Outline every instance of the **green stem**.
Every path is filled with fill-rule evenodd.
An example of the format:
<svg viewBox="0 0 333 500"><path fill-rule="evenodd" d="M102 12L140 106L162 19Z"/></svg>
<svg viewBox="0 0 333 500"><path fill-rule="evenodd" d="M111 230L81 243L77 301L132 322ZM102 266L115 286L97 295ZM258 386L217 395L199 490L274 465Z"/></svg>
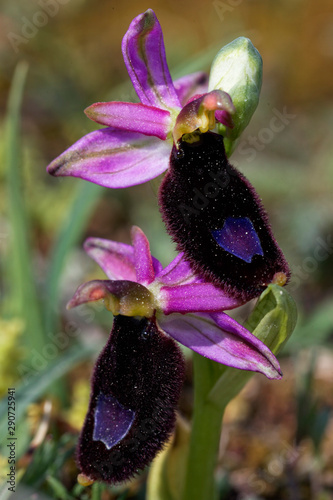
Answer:
<svg viewBox="0 0 333 500"><path fill-rule="evenodd" d="M185 492L183 500L202 500L206 499L215 500L217 495L214 478L214 474L219 446L221 429L223 414L220 409L215 408L211 405L203 405L194 419L192 432L196 439L191 440L190 446Z"/></svg>
<svg viewBox="0 0 333 500"><path fill-rule="evenodd" d="M207 396L221 374L223 367L199 355L194 353L193 359L194 367L194 385L195 389L194 402L194 411L188 461L183 500L213 500L217 498L217 493L214 478L214 472L218 453L223 414L225 406L217 405L212 401L207 398Z"/></svg>
<svg viewBox="0 0 333 500"><path fill-rule="evenodd" d="M218 364L195 353L193 357L194 371L194 386L195 390L194 403L194 411L185 485L183 500L217 500L217 493L214 476L217 459L224 412L227 405L242 389L249 379L253 376L253 372L244 371Z"/></svg>
<svg viewBox="0 0 333 500"><path fill-rule="evenodd" d="M217 500L217 492L214 477L214 472L217 460L223 415L227 405L242 389L254 373L247 371L221 365L194 353L193 357L194 377L194 411L184 490L182 500ZM281 348L290 336L295 327L297 314L294 302L287 292L277 285L269 285L260 298L245 326L251 332L262 341L276 354Z"/></svg>
<svg viewBox="0 0 333 500"><path fill-rule="evenodd" d="M96 482L92 485L92 493L91 500L101 500L101 498L104 488L103 484Z"/></svg>

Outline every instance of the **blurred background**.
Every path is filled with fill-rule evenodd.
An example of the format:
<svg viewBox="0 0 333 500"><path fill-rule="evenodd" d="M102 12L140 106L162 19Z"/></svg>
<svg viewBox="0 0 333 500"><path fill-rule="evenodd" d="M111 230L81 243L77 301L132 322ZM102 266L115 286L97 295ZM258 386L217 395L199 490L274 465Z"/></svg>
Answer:
<svg viewBox="0 0 333 500"><path fill-rule="evenodd" d="M231 159L257 189L270 216L274 232L294 272L289 288L299 307L299 325L280 358L284 376L282 382L270 382L257 374L228 408L221 444L219 471L220 499L333 499L333 285L333 140L333 6L331 0L250 0L178 1L52 0L0 0L0 107L1 111L0 216L1 293L0 372L0 429L6 433L7 389L14 386L20 403L17 412L19 482L20 498L101 499L145 498L145 473L129 485L111 489L98 485L86 489L76 484L75 445L88 403L90 374L95 356L105 340L113 319L98 306L67 312L64 306L80 283L104 275L82 251L82 243L88 235L129 242L130 226L139 225L150 238L152 253L166 265L176 253L161 221L157 205L157 192L160 179L125 190L107 190L74 178L52 178L45 173L47 164L83 135L97 128L82 111L96 101L137 99L121 56L121 40L133 18L150 7L155 11L163 29L169 67L174 78L199 70L208 71L218 49L238 36L248 36L260 52L264 62L263 87L259 106ZM191 418L191 359L180 408L183 417ZM18 119L20 88L26 68L21 62L28 64L21 114ZM4 447L0 459L0 475L4 480L8 469ZM19 62L18 82L8 102L13 75ZM0 499L9 498L7 487L3 488Z"/></svg>

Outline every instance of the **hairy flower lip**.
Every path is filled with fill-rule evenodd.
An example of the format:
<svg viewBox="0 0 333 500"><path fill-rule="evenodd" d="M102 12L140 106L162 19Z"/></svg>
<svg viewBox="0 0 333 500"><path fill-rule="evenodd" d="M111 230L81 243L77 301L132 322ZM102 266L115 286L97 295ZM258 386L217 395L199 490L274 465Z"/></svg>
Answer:
<svg viewBox="0 0 333 500"><path fill-rule="evenodd" d="M115 317L110 335L104 348L96 361L92 378L90 403L77 448L77 462L84 474L83 481L89 484L91 480L104 481L110 484L118 483L128 479L149 464L156 455L163 447L173 430L176 418L176 408L181 392L185 371L185 361L179 347L174 340L159 329L154 318L150 319L136 317L132 318L119 315Z"/></svg>
<svg viewBox="0 0 333 500"><path fill-rule="evenodd" d="M148 240L140 228L134 226L131 233L132 245L127 245L98 238L89 238L85 244L86 251L102 268L107 274L108 280L96 280L80 286L68 306L74 307L92 300L106 299L106 306L117 314L151 317L155 317L159 328L164 332L191 349L218 362L237 368L260 372L273 379L279 379L281 375L278 361L267 347L247 330L222 311L235 308L245 302L229 296L219 288L194 275L190 266L180 253L165 269L151 254Z"/></svg>

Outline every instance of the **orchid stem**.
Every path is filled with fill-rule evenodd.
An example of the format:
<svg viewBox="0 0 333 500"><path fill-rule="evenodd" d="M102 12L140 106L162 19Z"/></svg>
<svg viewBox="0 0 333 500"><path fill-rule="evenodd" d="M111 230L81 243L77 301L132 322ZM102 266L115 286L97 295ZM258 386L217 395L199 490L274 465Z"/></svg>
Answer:
<svg viewBox="0 0 333 500"><path fill-rule="evenodd" d="M182 500L217 500L218 496L214 475L218 455L223 415L227 405L242 389L254 373L222 365L194 353L193 357L194 377L194 411L185 483L184 494Z"/></svg>
<svg viewBox="0 0 333 500"><path fill-rule="evenodd" d="M217 491L214 478L214 472L218 454L223 415L226 404L216 404L207 397L216 382L226 368L195 353L193 357L194 371L194 385L195 389L194 404L194 411L188 461L183 500L217 500Z"/></svg>
<svg viewBox="0 0 333 500"><path fill-rule="evenodd" d="M217 461L223 416L226 407L231 400L237 396L254 374L252 371L241 370L216 363L195 353L193 357L194 379L194 408L192 428L182 500L217 500L217 491L214 474ZM296 326L297 313L294 301L286 291L277 285L270 285L261 296L255 308L245 324L246 328L269 347L274 354L278 353L290 336Z"/></svg>

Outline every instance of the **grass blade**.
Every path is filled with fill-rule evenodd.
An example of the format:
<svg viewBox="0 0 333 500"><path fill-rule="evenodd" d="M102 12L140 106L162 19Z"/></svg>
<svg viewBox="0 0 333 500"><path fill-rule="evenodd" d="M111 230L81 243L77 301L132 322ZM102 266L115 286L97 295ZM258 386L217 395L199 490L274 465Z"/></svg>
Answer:
<svg viewBox="0 0 333 500"><path fill-rule="evenodd" d="M62 355L53 360L44 370L28 375L29 379L18 388L15 393L16 409L16 425L19 425L20 420L24 417L27 406L44 395L45 391L56 381L66 374L78 363L89 358L94 353L101 349L102 345L92 345L76 344ZM4 397L0 404L0 435L2 440L7 438L7 424L8 416L7 399Z"/></svg>
<svg viewBox="0 0 333 500"><path fill-rule="evenodd" d="M43 332L39 307L31 262L29 222L23 194L22 177L22 164L20 140L20 113L24 86L28 68L27 64L23 62L18 64L13 79L9 96L5 133L5 156L7 176L8 196L8 212L11 229L10 240L10 253L8 257L7 275L9 295L7 312L11 315L21 317L25 320L26 333L25 338L31 347L39 347L43 342Z"/></svg>
<svg viewBox="0 0 333 500"><path fill-rule="evenodd" d="M104 188L100 186L82 181L78 185L76 197L74 201L68 217L66 219L64 224L59 233L58 239L52 251L51 260L47 281L47 302L45 305L45 319L46 331L50 332L56 330L58 321L56 304L58 303L59 282L64 266L67 257L71 249L80 238L86 225L87 218L91 212L94 205L100 196Z"/></svg>

